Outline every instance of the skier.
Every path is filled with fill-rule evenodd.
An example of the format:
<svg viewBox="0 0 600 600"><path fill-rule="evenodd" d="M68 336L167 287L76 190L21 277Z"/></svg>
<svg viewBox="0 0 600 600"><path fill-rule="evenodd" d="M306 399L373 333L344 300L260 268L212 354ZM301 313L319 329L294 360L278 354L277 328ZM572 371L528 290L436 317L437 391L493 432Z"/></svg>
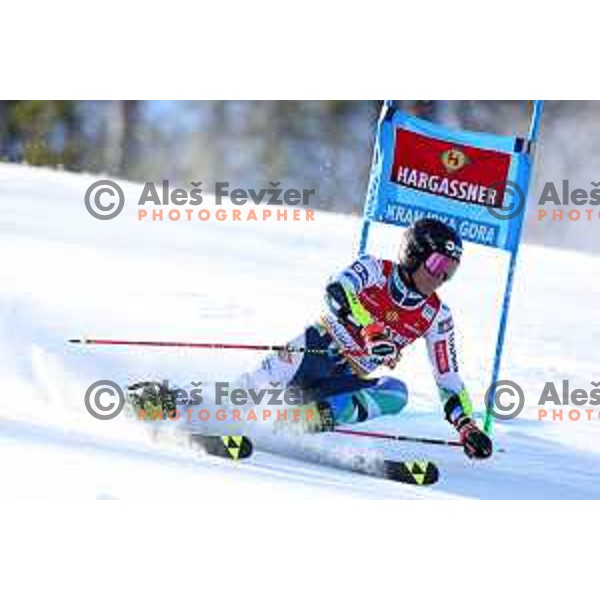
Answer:
<svg viewBox="0 0 600 600"><path fill-rule="evenodd" d="M272 382L301 389L310 400L302 408L303 414L312 413L304 422L308 431L328 431L337 424L360 422L382 415L396 414L402 411L408 400L407 386L401 381L388 376L368 377L379 367L396 368L403 348L424 337L446 419L456 428L467 457L481 459L492 455L492 442L472 418L472 408L467 391L458 371L453 321L449 307L441 301L436 292L440 286L454 275L459 265L463 249L460 237L452 228L435 219L420 219L406 230L397 263L364 254L327 284L325 294L326 308L320 321L307 327L303 334L289 344L290 348L301 347L307 349L305 353L281 352L267 356L258 369L242 376L239 381L248 389L270 387Z"/></svg>

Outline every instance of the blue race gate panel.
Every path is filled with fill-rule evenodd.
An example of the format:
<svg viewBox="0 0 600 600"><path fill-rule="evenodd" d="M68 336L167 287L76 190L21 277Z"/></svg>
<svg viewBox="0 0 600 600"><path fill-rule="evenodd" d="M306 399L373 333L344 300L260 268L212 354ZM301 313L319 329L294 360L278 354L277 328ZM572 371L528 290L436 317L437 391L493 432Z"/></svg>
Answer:
<svg viewBox="0 0 600 600"><path fill-rule="evenodd" d="M492 377L493 385L498 379L513 279L532 170L533 149L538 137L541 119L542 101L534 101L528 138L455 130L414 117L397 110L391 101L385 101L378 124L360 242L359 253L366 252L371 222L376 222L399 226L408 226L416 220L426 217L438 218L456 229L464 240L509 252L511 256L502 307ZM490 433L493 420L489 408L494 402L494 385L486 398L487 409L485 428Z"/></svg>

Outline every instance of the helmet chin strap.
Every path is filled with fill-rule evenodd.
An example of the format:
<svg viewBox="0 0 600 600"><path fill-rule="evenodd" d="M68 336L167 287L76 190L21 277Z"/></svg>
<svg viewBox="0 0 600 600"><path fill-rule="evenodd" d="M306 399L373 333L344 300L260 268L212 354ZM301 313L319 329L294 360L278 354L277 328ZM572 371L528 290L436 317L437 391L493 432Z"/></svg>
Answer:
<svg viewBox="0 0 600 600"><path fill-rule="evenodd" d="M404 282L411 291L425 298L426 296L419 291L414 282L413 275L406 268L399 264L395 266L397 276Z"/></svg>

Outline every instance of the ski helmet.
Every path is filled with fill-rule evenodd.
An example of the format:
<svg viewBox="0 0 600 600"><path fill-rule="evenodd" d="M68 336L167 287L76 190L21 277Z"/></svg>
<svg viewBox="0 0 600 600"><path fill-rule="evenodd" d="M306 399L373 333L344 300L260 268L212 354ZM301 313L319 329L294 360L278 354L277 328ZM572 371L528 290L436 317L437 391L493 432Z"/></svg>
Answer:
<svg viewBox="0 0 600 600"><path fill-rule="evenodd" d="M463 248L461 238L455 230L441 221L430 218L425 218L414 222L406 231L399 255L399 264L405 270L407 274L411 275L427 260L429 256L436 252L460 262Z"/></svg>

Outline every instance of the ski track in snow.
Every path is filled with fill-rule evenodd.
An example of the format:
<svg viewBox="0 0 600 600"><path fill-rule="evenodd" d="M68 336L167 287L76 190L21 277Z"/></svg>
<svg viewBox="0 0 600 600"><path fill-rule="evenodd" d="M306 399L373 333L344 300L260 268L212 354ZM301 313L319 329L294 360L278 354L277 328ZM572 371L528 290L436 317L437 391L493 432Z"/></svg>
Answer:
<svg viewBox="0 0 600 600"><path fill-rule="evenodd" d="M600 291L594 269L597 259L586 254L532 246L523 247L515 284L502 376L519 382L526 394L528 404L519 419L496 426L497 444L507 450L485 463L472 463L457 449L376 441L331 434L300 442L268 439L244 464L234 464L179 448L153 445L141 426L121 418L106 422L94 421L84 409L83 396L90 383L103 378L121 382L166 378L176 383L230 379L262 358L254 352L73 347L64 340L80 336L283 344L318 314L323 286L330 274L350 262L359 229L358 218L317 212L315 223L136 222L134 201L142 187L122 182L128 202L118 219L106 222L91 219L83 205L84 190L99 177L0 164L0 248L4 257L0 282L0 367L5 388L0 405L0 449L9 458L4 488L21 497L133 498L170 497L182 493L198 499L208 485L272 486L279 498L289 494L357 496L393 498L600 498L600 483L596 475L600 466L600 421L551 423L537 421L536 402L545 382L570 378L572 387L590 388L590 382L600 380L598 353L593 342L600 334L594 300ZM454 311L462 371L476 405L480 408L489 377L500 301L503 261L482 248L469 245L461 271L441 294ZM407 382L412 396L404 414L363 423L359 428L447 438L452 432L443 420L422 343L407 351L396 374ZM426 489L385 481L307 461L321 455L336 460L357 448L381 450L393 457L434 459L442 472L439 484ZM392 253L399 233L391 227L374 231L381 254ZM277 449L277 454L261 451L262 446Z"/></svg>

